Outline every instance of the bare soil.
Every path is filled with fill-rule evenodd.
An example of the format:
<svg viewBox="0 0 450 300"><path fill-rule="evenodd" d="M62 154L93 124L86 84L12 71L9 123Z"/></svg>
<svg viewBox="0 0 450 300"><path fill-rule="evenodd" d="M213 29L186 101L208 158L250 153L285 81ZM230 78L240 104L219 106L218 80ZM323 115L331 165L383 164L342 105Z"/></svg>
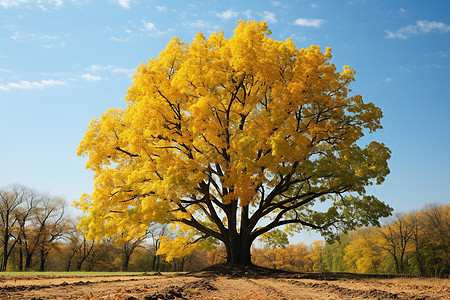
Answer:
<svg viewBox="0 0 450 300"><path fill-rule="evenodd" d="M91 300L102 299L132 300L175 299L328 299L445 299L450 299L450 279L408 278L346 274L292 273L261 268L247 268L218 265L196 272L179 275L152 275L144 274L140 275L76 276L0 276L0 299L87 299Z"/></svg>

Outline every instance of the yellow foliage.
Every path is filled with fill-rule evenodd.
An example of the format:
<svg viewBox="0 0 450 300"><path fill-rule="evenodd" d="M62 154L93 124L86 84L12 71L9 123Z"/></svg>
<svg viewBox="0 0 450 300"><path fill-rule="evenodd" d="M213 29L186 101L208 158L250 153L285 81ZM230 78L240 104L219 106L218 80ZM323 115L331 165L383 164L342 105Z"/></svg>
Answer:
<svg viewBox="0 0 450 300"><path fill-rule="evenodd" d="M381 242L374 228L369 229L361 229L355 233L355 237L351 241L351 242L344 250L345 254L344 259L350 272L361 273L375 273L379 272L379 267L383 258L381 254L382 247Z"/></svg>
<svg viewBox="0 0 450 300"><path fill-rule="evenodd" d="M138 66L126 96L127 109L111 109L92 121L76 153L88 157L86 168L94 171L94 189L91 195L84 195L75 204L86 214L79 226L92 238L125 233L131 236L143 232L150 222L169 223L178 220L209 235L224 237L224 228L236 223L238 214L227 212L226 218L220 214L230 203L235 209L247 206L257 207L263 199L262 189L269 191L280 183L280 178L298 178L298 193L322 194L340 192L363 192L363 187L375 180L380 184L388 172L386 161L391 154L383 144L373 143L362 150L354 144L368 130L372 131L380 128L381 111L371 103L364 103L361 96L348 96L350 83L354 80L355 71L346 65L340 73L331 62L331 49L327 48L323 53L318 45L299 50L290 38L281 42L270 38L271 33L265 22L240 21L231 38L225 39L223 32L213 33L207 38L199 32L190 44L182 42L177 38L172 39L158 57ZM187 238L182 237L176 241L166 241L162 248L171 258L179 254Z"/></svg>
<svg viewBox="0 0 450 300"><path fill-rule="evenodd" d="M277 269L281 269L289 271L300 272L308 272L313 271L313 267L312 262L309 258L311 254L311 250L303 243L297 244L291 244L284 248L278 248L267 250L266 251L261 249L255 248L253 252L253 262L260 266Z"/></svg>
<svg viewBox="0 0 450 300"><path fill-rule="evenodd" d="M175 240L171 240L166 236L160 237L160 247L156 254L159 255L165 255L167 261L171 261L175 258L180 258L191 253L195 250L195 246L192 242L192 237L179 235Z"/></svg>

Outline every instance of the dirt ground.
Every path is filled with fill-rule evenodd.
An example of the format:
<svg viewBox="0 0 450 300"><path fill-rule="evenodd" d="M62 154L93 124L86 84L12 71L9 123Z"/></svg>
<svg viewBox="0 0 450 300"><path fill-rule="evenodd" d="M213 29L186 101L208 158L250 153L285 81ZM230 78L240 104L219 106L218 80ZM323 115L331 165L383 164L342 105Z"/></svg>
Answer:
<svg viewBox="0 0 450 300"><path fill-rule="evenodd" d="M0 276L0 299L87 299L91 300L100 299L134 300L173 299L327 299L450 299L450 279L404 278L386 278L382 276L375 277L347 274L298 274L282 272L275 272L265 269L235 269L222 266L182 275L164 275L92 276Z"/></svg>

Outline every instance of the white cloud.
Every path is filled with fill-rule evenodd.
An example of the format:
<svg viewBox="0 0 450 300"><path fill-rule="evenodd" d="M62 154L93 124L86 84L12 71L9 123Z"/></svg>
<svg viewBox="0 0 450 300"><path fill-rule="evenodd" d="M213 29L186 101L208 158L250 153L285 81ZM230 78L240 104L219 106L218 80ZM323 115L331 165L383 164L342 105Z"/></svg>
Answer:
<svg viewBox="0 0 450 300"><path fill-rule="evenodd" d="M246 16L247 19L253 19L252 14L253 14L252 10L247 10L242 13Z"/></svg>
<svg viewBox="0 0 450 300"><path fill-rule="evenodd" d="M161 12L166 11L166 7L164 6L155 6L158 11Z"/></svg>
<svg viewBox="0 0 450 300"><path fill-rule="evenodd" d="M24 40L38 40L47 42L50 41L56 41L62 38L58 36L44 35L38 35L33 33L21 32L17 32L16 30L10 38L15 41Z"/></svg>
<svg viewBox="0 0 450 300"><path fill-rule="evenodd" d="M384 81L387 85L388 84L392 82L392 79L388 77L386 77Z"/></svg>
<svg viewBox="0 0 450 300"><path fill-rule="evenodd" d="M57 86L66 85L67 84L63 81L59 80L54 80L50 80L32 81L22 80L18 82L13 82L1 85L0 86L0 91L9 91L15 89L22 90L37 89L35 88L42 89L48 87L53 87Z"/></svg>
<svg viewBox="0 0 450 300"><path fill-rule="evenodd" d="M57 8L63 5L63 1L61 0L0 0L0 6L6 9L19 6L23 4L35 4L40 8L43 10L48 10L47 6L50 6L54 8Z"/></svg>
<svg viewBox="0 0 450 300"><path fill-rule="evenodd" d="M294 33L292 33L289 37L294 40L300 42L304 42L308 39L307 38L306 36L300 36Z"/></svg>
<svg viewBox="0 0 450 300"><path fill-rule="evenodd" d="M89 73L87 73L80 76L82 77L82 78L88 81L89 81L93 82L102 80L103 79L99 76L93 75Z"/></svg>
<svg viewBox="0 0 450 300"><path fill-rule="evenodd" d="M235 11L231 9L229 9L220 13L216 13L216 16L220 18L225 21L231 18L234 18L238 16L238 13Z"/></svg>
<svg viewBox="0 0 450 300"><path fill-rule="evenodd" d="M27 3L30 1L28 0L0 0L0 6L1 6L6 9L9 8L21 5L22 4Z"/></svg>
<svg viewBox="0 0 450 300"><path fill-rule="evenodd" d="M271 2L274 7L276 7L281 6L281 2L279 1L273 1Z"/></svg>
<svg viewBox="0 0 450 300"><path fill-rule="evenodd" d="M448 53L446 52L450 53L450 50L445 51L447 52L442 51L431 52L429 53L423 54L426 56L437 56L443 58L447 57Z"/></svg>
<svg viewBox="0 0 450 300"><path fill-rule="evenodd" d="M153 24L155 23L147 22L144 20L142 20L143 26L141 29L141 30L150 36L159 36L164 34L167 33L163 31L159 31L155 25Z"/></svg>
<svg viewBox="0 0 450 300"><path fill-rule="evenodd" d="M149 22L142 21L144 26L143 29L143 30L148 31L152 31L156 29L156 27L153 23Z"/></svg>
<svg viewBox="0 0 450 300"><path fill-rule="evenodd" d="M386 38L391 39L403 39L405 40L414 35L421 35L430 33L435 32L439 32L443 34L450 31L450 26L444 23L440 22L423 20L419 20L413 25L409 25L402 28L394 32L386 30Z"/></svg>
<svg viewBox="0 0 450 300"><path fill-rule="evenodd" d="M404 14L406 14L406 10L404 8L400 8L399 11L399 13L403 15Z"/></svg>
<svg viewBox="0 0 450 300"><path fill-rule="evenodd" d="M46 10L48 10L46 6L47 4L54 7L55 8L57 8L63 5L63 1L61 0L49 0L45 1L41 0L38 0L37 3L40 8L45 11Z"/></svg>
<svg viewBox="0 0 450 300"><path fill-rule="evenodd" d="M133 69L129 69L112 65L108 65L104 66L100 65L91 65L91 68L90 66L89 71L94 73L99 72L107 72L111 74L118 75L124 75L130 78L134 71Z"/></svg>
<svg viewBox="0 0 450 300"><path fill-rule="evenodd" d="M203 28L209 30L218 30L219 28L219 26L217 25L213 25L210 23L200 19L194 22L186 23L185 22L185 26L186 26L194 28Z"/></svg>
<svg viewBox="0 0 450 300"><path fill-rule="evenodd" d="M265 21L266 21L270 23L277 23L277 21L275 13L267 11L263 11L263 13L261 15L264 20Z"/></svg>
<svg viewBox="0 0 450 300"><path fill-rule="evenodd" d="M126 9L130 9L130 0L117 0L117 3L122 7Z"/></svg>
<svg viewBox="0 0 450 300"><path fill-rule="evenodd" d="M295 25L307 27L313 27L318 28L326 21L322 19L304 18L297 18L293 23L293 25Z"/></svg>

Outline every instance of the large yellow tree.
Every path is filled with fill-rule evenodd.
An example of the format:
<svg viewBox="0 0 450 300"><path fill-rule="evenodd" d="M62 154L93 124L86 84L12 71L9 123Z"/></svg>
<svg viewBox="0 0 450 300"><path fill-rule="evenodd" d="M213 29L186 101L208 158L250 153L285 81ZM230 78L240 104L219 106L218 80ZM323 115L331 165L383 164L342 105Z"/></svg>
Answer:
<svg viewBox="0 0 450 300"><path fill-rule="evenodd" d="M240 21L232 37L226 39L223 33L212 33L208 39L199 32L190 45L174 37L157 58L139 66L126 96L127 109L110 109L99 118L92 120L78 150L78 155L88 155L87 167L95 172L94 192L90 195L83 195L77 204L86 213L80 224L91 238L127 234L134 236L146 230L150 222L175 223L199 238L212 236L225 244L228 263L250 265L250 246L257 237L279 226L292 229L313 228L330 237L340 230L351 229L358 225L377 224L377 219L390 214L391 209L373 196L365 196L365 186L382 183L389 172L387 162L391 153L383 143L373 142L363 147L357 143L364 134L380 129L381 110L373 104L364 102L361 95L350 95L349 85L354 79L355 71L346 66L339 73L331 62L331 48L322 53L320 47L312 46L306 49L298 49L290 38L283 42L269 38L270 32L265 22ZM318 201L328 205L324 211L316 210Z"/></svg>

